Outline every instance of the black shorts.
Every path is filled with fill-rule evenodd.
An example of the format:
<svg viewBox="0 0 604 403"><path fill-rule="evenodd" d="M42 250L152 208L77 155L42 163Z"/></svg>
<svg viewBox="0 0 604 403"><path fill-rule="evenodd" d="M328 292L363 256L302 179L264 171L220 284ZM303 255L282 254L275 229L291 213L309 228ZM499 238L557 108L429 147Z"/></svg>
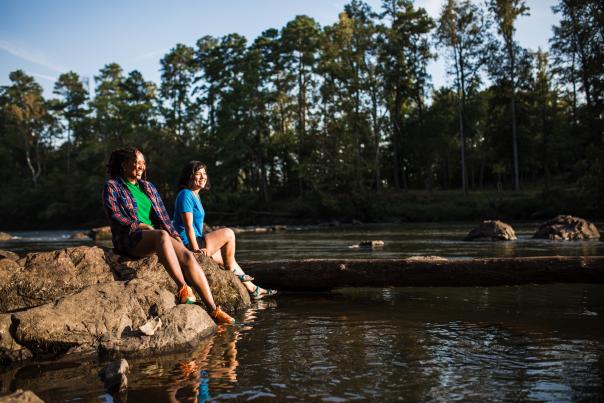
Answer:
<svg viewBox="0 0 604 403"><path fill-rule="evenodd" d="M204 249L206 246L205 237L203 236L199 237L196 237L197 242L199 250L200 249ZM192 250L192 246L189 242L188 249Z"/></svg>

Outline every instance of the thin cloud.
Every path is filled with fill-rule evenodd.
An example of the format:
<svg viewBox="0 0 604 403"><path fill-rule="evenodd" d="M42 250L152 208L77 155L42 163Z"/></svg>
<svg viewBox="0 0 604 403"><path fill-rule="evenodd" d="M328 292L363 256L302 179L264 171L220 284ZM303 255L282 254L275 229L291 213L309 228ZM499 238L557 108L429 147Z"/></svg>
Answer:
<svg viewBox="0 0 604 403"><path fill-rule="evenodd" d="M164 48L145 53L145 54L136 57L136 58L132 59L132 62L137 62L146 59L159 56L159 55L163 55L169 51L171 47L166 47L168 48Z"/></svg>
<svg viewBox="0 0 604 403"><path fill-rule="evenodd" d="M43 74L35 73L28 73L31 75L35 77L36 77L53 82L57 82L57 78L55 77Z"/></svg>
<svg viewBox="0 0 604 403"><path fill-rule="evenodd" d="M21 59L44 67L50 70L61 73L67 70L59 66L54 65L48 62L42 57L31 53L24 49L18 47L5 40L0 39L0 49Z"/></svg>

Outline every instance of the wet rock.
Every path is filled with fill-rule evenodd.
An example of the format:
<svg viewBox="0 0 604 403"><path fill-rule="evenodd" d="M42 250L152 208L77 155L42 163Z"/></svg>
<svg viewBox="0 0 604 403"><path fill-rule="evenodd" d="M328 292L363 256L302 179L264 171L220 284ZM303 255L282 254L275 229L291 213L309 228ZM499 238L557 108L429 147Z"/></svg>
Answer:
<svg viewBox="0 0 604 403"><path fill-rule="evenodd" d="M0 403L44 403L44 401L39 398L36 394L31 391L27 390L25 391L21 389L17 389L14 393L4 396L0 396Z"/></svg>
<svg viewBox="0 0 604 403"><path fill-rule="evenodd" d="M133 357L169 352L184 351L191 351L204 338L216 331L217 326L207 313L198 305L185 305L176 306L166 314L162 316L162 328L150 336L140 333L131 333L120 338L102 341L99 348L102 357L116 357L120 356Z"/></svg>
<svg viewBox="0 0 604 403"><path fill-rule="evenodd" d="M508 224L498 220L483 220L478 227L470 231L463 241L485 240L500 241L517 240L514 229Z"/></svg>
<svg viewBox="0 0 604 403"><path fill-rule="evenodd" d="M436 263L441 262L446 262L449 260L448 259L438 256L412 256L410 257L405 259L405 261L412 262L428 262L428 263L432 262Z"/></svg>
<svg viewBox="0 0 604 403"><path fill-rule="evenodd" d="M9 234L4 232L0 232L0 241L5 241L10 240L12 239L12 235Z"/></svg>
<svg viewBox="0 0 604 403"><path fill-rule="evenodd" d="M112 239L112 235L111 228L108 226L102 226L104 227L99 227L93 228L89 231L88 236L95 241L110 240Z"/></svg>
<svg viewBox="0 0 604 403"><path fill-rule="evenodd" d="M121 359L119 360L113 361L106 365L101 374L101 378L102 378L105 386L108 390L113 391L127 388L128 383L127 376L129 372L129 365L126 359Z"/></svg>
<svg viewBox="0 0 604 403"><path fill-rule="evenodd" d="M533 237L534 238L557 240L575 240L598 239L600 234L596 226L592 223L580 218L569 215L558 215L557 217L541 225Z"/></svg>
<svg viewBox="0 0 604 403"><path fill-rule="evenodd" d="M0 362L4 363L9 362L24 360L32 357L32 353L26 348L15 341L12 335L11 329L13 325L10 314L0 314Z"/></svg>
<svg viewBox="0 0 604 403"><path fill-rule="evenodd" d="M49 252L31 253L16 261L5 259L0 259L0 312L4 312L41 305L78 291L87 286L94 284L113 280L113 275L110 267L105 258L105 253L103 249L95 247L76 247Z"/></svg>
<svg viewBox="0 0 604 403"><path fill-rule="evenodd" d="M81 232L75 232L70 235L69 239L74 240L89 240L91 239L88 235L87 233Z"/></svg>
<svg viewBox="0 0 604 403"><path fill-rule="evenodd" d="M373 250L374 249L378 249L383 248L384 244L384 241L380 240L364 240L357 244L351 245L350 248L364 248Z"/></svg>

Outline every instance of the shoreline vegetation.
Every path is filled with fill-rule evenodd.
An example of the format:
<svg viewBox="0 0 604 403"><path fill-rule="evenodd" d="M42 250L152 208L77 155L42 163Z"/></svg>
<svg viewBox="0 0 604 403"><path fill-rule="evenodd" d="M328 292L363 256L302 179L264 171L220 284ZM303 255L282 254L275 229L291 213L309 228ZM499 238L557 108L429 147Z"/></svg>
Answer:
<svg viewBox="0 0 604 403"><path fill-rule="evenodd" d="M404 192L384 191L376 193L334 195L321 193L314 197L310 196L278 201L267 204L253 200L252 195L242 195L237 198L225 198L210 193L203 196L210 227L229 227L233 228L264 227L296 226L318 228L351 224L395 224L417 222L455 222L466 221L474 223L489 219L507 221L544 221L561 214L568 214L594 221L604 220L604 207L587 205L576 188L550 189L552 190L533 189L516 192L498 192L494 190L473 191L465 196L461 191L449 190L436 190L432 192L417 190ZM98 204L95 216L86 218L78 215L53 217L41 214L24 219L18 222L8 217L0 231L7 232L14 230L78 230L109 225ZM166 197L166 205L171 207L173 194Z"/></svg>

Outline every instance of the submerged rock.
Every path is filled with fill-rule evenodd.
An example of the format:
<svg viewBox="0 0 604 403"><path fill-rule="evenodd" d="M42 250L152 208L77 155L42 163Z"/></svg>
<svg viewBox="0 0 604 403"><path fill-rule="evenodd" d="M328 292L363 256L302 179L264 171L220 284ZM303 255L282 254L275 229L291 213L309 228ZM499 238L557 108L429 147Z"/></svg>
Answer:
<svg viewBox="0 0 604 403"><path fill-rule="evenodd" d="M500 241L517 240L514 229L510 225L499 220L483 220L478 227L470 231L463 241L485 240Z"/></svg>
<svg viewBox="0 0 604 403"><path fill-rule="evenodd" d="M126 359L121 359L119 360L113 361L106 365L101 374L104 384L107 389L111 391L123 389L127 388L128 383L127 376L129 372L129 365Z"/></svg>
<svg viewBox="0 0 604 403"><path fill-rule="evenodd" d="M6 403L10 402L13 403L44 403L44 401L39 398L34 392L27 390L25 391L21 389L17 389L14 393L4 396L0 396L0 403Z"/></svg>
<svg viewBox="0 0 604 403"><path fill-rule="evenodd" d="M384 241L380 240L364 240L357 244L351 245L350 248L358 248L377 249L382 248L384 245Z"/></svg>
<svg viewBox="0 0 604 403"><path fill-rule="evenodd" d="M91 239L87 233L83 232L74 232L76 233L72 233L69 237L69 239L74 240L89 240Z"/></svg>
<svg viewBox="0 0 604 403"><path fill-rule="evenodd" d="M592 223L584 219L568 215L558 215L557 217L541 225L533 237L534 238L557 240L575 240L598 239L600 234L596 226Z"/></svg>

